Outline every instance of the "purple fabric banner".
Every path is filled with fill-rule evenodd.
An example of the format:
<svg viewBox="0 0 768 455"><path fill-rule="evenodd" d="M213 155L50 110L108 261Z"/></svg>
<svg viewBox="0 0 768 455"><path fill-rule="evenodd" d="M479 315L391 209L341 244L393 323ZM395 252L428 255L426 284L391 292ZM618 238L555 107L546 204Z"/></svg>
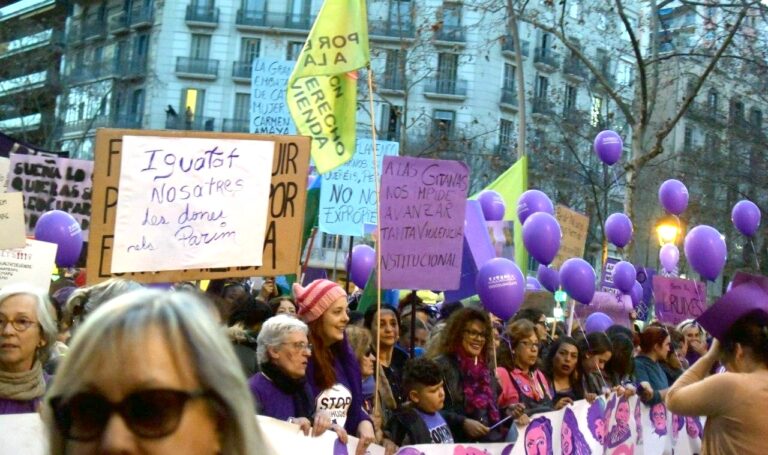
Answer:
<svg viewBox="0 0 768 455"><path fill-rule="evenodd" d="M660 321L676 325L684 320L696 318L702 314L706 308L706 285L702 282L677 278L657 276L653 276L653 289L655 300L655 308L656 316Z"/></svg>
<svg viewBox="0 0 768 455"><path fill-rule="evenodd" d="M585 319L594 312L601 312L609 316L615 324L618 324L628 328L632 327L629 314L632 310L632 305L630 296L624 295L618 297L608 292L603 292L597 291L589 305L585 305L578 303L575 304L576 314L580 321L583 328Z"/></svg>
<svg viewBox="0 0 768 455"><path fill-rule="evenodd" d="M382 261L382 289L417 289L450 290L459 288L461 270L465 212L469 173L466 163L455 161L386 156L384 160L380 192L381 202L380 238Z"/></svg>

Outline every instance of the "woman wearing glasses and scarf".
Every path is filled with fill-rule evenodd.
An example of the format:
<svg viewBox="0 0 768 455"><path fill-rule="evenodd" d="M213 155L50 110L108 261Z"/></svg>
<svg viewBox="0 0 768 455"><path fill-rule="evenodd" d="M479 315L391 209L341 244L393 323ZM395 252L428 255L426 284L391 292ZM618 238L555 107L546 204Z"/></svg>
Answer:
<svg viewBox="0 0 768 455"><path fill-rule="evenodd" d="M56 340L57 330L54 310L44 295L29 287L17 285L4 287L0 293L0 414L35 413L46 389L49 378L43 371L43 365L48 358Z"/></svg>
<svg viewBox="0 0 768 455"><path fill-rule="evenodd" d="M444 329L440 332L436 347L434 361L439 364L442 370L445 393L444 407L441 413L448 424L456 442L470 442L474 441L499 442L505 437L499 429L491 430L492 426L498 422L502 416L497 404L499 388L491 365L492 327L487 313L479 309L467 307L458 310L451 315Z"/></svg>
<svg viewBox="0 0 768 455"><path fill-rule="evenodd" d="M306 435L320 436L326 429L333 429L343 442L347 442L347 434L339 425L333 425L327 413L321 412L315 413L312 395L306 380L306 367L312 350L307 338L308 327L304 323L286 314L270 318L263 325L257 339L257 358L261 371L249 379L249 387L256 401L258 413L281 420L285 420L297 424Z"/></svg>
<svg viewBox="0 0 768 455"><path fill-rule="evenodd" d="M49 431L51 454L141 453L148 454L174 453L189 455L273 453L262 440L253 414L254 404L232 347L213 319L211 310L196 296L186 293L168 293L152 290L141 290L122 295L102 305L89 316L75 335L69 352L60 365L45 402L43 417Z"/></svg>

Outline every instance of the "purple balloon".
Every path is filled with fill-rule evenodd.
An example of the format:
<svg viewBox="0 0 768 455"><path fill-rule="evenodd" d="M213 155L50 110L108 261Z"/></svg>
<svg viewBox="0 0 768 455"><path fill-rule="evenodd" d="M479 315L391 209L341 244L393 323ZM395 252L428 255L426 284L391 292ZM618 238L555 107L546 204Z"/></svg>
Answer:
<svg viewBox="0 0 768 455"><path fill-rule="evenodd" d="M505 321L515 315L523 302L526 284L526 280L517 265L509 259L503 258L492 258L480 267L475 282L476 290L485 309Z"/></svg>
<svg viewBox="0 0 768 455"><path fill-rule="evenodd" d="M739 231L743 235L747 237L753 237L758 230L761 220L761 212L757 205L750 201L746 200L742 200L735 204L732 211L731 218L734 225Z"/></svg>
<svg viewBox="0 0 768 455"><path fill-rule="evenodd" d="M477 199L480 203L484 217L486 221L501 221L504 219L505 211L505 202L501 195L497 192L492 190L484 190L479 194Z"/></svg>
<svg viewBox="0 0 768 455"><path fill-rule="evenodd" d="M51 243L58 245L55 261L59 267L71 267L76 265L81 253L83 245L82 231L79 223L69 214L63 211L57 210L53 210L44 213L39 219L35 227L35 239Z"/></svg>
<svg viewBox="0 0 768 455"><path fill-rule="evenodd" d="M600 312L596 312L591 314L586 318L585 325L585 333L588 334L595 332L604 332L613 324L613 320L609 316L604 313Z"/></svg>
<svg viewBox="0 0 768 455"><path fill-rule="evenodd" d="M553 293L557 291L560 285L559 274L555 269L548 267L544 265L539 265L537 272L537 276L538 280L543 287L549 291Z"/></svg>
<svg viewBox="0 0 768 455"><path fill-rule="evenodd" d="M720 233L713 227L705 225L700 225L693 228L686 236L684 243L684 249L686 257L692 268L707 280L714 281L720 273L726 261L727 255L727 248L724 240Z"/></svg>
<svg viewBox="0 0 768 455"><path fill-rule="evenodd" d="M526 290L537 291L541 290L542 289L542 285L541 284L536 278L531 276L527 276L526 279Z"/></svg>
<svg viewBox="0 0 768 455"><path fill-rule="evenodd" d="M553 215L543 212L537 212L528 217L523 226L522 231L523 243L530 254L541 264L548 265L553 261L557 254L560 247L562 234L559 224Z"/></svg>
<svg viewBox="0 0 768 455"><path fill-rule="evenodd" d="M624 213L614 213L607 218L605 224L605 231L607 240L619 248L623 248L632 240L633 232L633 226L631 221Z"/></svg>
<svg viewBox="0 0 768 455"><path fill-rule="evenodd" d="M625 294L629 294L636 281L637 273L635 267L630 263L625 261L621 261L615 264L612 277L616 288Z"/></svg>
<svg viewBox="0 0 768 455"><path fill-rule="evenodd" d="M603 130L595 137L593 146L596 153L600 160L609 166L614 164L620 160L622 154L623 142L620 136L615 132L611 130Z"/></svg>
<svg viewBox="0 0 768 455"><path fill-rule="evenodd" d="M679 260L679 249L673 244L666 244L661 247L659 254L659 258L662 265L664 269L667 273L673 273L678 264Z"/></svg>
<svg viewBox="0 0 768 455"><path fill-rule="evenodd" d="M595 293L595 284L596 276L594 270L591 265L581 258L569 258L562 266L560 270L560 281L563 288L570 297L579 302L586 305L590 303Z"/></svg>
<svg viewBox="0 0 768 455"><path fill-rule="evenodd" d="M658 195L660 203L665 209L668 212L675 215L679 215L687 209L689 194L685 185L680 181L673 179L669 179L662 183L659 189Z"/></svg>
<svg viewBox="0 0 768 455"><path fill-rule="evenodd" d="M374 267L376 260L376 254L374 249L370 246L361 244L354 247L347 263L347 271L352 282L358 287L362 289L364 288Z"/></svg>
<svg viewBox="0 0 768 455"><path fill-rule="evenodd" d="M635 281L630 295L633 307L633 308L637 308L640 303L642 302L644 293L642 286L639 282Z"/></svg>
<svg viewBox="0 0 768 455"><path fill-rule="evenodd" d="M534 189L526 191L519 197L517 204L517 212L520 223L524 224L528 217L537 212L544 212L554 216L555 212L554 207L548 196L543 192Z"/></svg>

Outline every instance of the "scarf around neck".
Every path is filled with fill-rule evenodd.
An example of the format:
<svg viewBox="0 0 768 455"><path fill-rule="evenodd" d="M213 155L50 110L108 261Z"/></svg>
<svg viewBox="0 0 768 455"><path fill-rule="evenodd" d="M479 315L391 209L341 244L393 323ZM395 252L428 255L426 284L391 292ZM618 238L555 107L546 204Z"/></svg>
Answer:
<svg viewBox="0 0 768 455"><path fill-rule="evenodd" d="M491 384L491 374L483 357L476 357L468 355L460 346L456 353L459 363L461 378L461 385L465 398L465 411L470 415L476 412L486 413L491 423L496 423L499 419L499 412L496 406L496 401Z"/></svg>
<svg viewBox="0 0 768 455"><path fill-rule="evenodd" d="M29 401L43 396L46 390L46 386L41 363L35 360L32 369L27 371L15 373L0 370L0 398L22 401Z"/></svg>
<svg viewBox="0 0 768 455"><path fill-rule="evenodd" d="M280 390L291 397L293 401L296 413L296 417L305 417L309 418L312 416L314 409L311 398L307 392L306 385L306 377L298 379L291 378L276 366L268 362L260 365L262 373Z"/></svg>

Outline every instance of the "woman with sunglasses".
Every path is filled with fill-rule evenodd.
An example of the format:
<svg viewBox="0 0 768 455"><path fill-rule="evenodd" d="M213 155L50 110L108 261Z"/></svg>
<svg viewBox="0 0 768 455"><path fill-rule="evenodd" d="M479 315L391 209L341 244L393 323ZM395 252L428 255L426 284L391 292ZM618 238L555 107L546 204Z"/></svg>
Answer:
<svg viewBox="0 0 768 455"><path fill-rule="evenodd" d="M350 434L357 436L360 440L356 450L356 455L364 454L368 446L375 441L374 428L370 418L363 408L362 380L359 366L345 336L345 330L349 322L347 296L343 289L336 283L325 279L318 279L303 287L296 283L293 288L299 308L298 317L309 326L309 341L313 347L307 370L307 379L315 401L315 412L324 411L328 412L334 424L341 426Z"/></svg>
<svg viewBox="0 0 768 455"><path fill-rule="evenodd" d="M0 292L0 414L35 413L45 393L49 377L43 372L43 365L48 358L54 345L58 331L55 319L55 311L45 295L28 286L18 285L4 287Z"/></svg>
<svg viewBox="0 0 768 455"><path fill-rule="evenodd" d="M236 357L228 341L213 319L211 310L197 297L188 293L166 293L154 290L140 290L123 295L106 303L93 312L74 336L70 351L59 367L45 403L43 417L49 431L51 455L70 454L124 453L206 455L219 453L241 455L270 452L261 439L253 414L254 404Z"/></svg>
<svg viewBox="0 0 768 455"><path fill-rule="evenodd" d="M456 442L470 442L474 441L499 442L505 437L498 428L492 431L491 427L500 420L501 414L497 405L499 387L491 367L492 327L487 313L477 308L466 307L455 311L448 320L445 328L441 330L434 351L436 355L433 360L441 367L445 392L444 406L441 413L448 424Z"/></svg>

